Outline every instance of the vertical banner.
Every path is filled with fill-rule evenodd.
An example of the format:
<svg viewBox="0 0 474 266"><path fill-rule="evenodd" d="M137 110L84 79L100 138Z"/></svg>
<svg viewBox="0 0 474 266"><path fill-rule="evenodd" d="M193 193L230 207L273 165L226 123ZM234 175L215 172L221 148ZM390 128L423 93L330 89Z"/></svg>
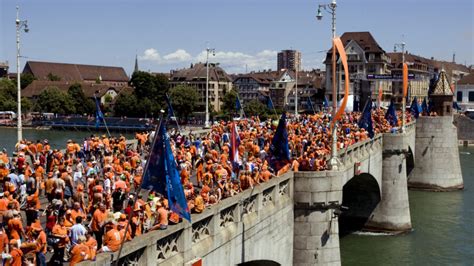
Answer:
<svg viewBox="0 0 474 266"><path fill-rule="evenodd" d="M333 39L333 41L334 45L338 52L340 56L342 64L343 64L345 77L345 92L344 97L342 101L342 103L337 112L331 124L331 127L333 127L337 121L339 119L340 119L345 110L346 105L347 105L349 93L349 77L347 61L347 55L346 55L344 47L340 38L337 37Z"/></svg>
<svg viewBox="0 0 474 266"><path fill-rule="evenodd" d="M405 63L403 63L403 94L403 98L407 97L408 85L408 65Z"/></svg>

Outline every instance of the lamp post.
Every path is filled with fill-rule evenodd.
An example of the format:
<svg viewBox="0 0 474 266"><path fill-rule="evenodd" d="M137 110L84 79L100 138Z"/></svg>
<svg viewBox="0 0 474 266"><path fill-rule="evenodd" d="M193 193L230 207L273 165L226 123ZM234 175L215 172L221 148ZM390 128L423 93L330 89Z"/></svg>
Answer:
<svg viewBox="0 0 474 266"><path fill-rule="evenodd" d="M18 101L17 108L17 139L19 143L23 138L22 137L22 124L21 101L21 91L20 68L20 32L23 28L24 32L28 32L29 31L27 23L27 20L20 20L19 17L19 8L17 5L16 10L17 10L16 17L16 35L17 53L16 58L17 56L17 103Z"/></svg>
<svg viewBox="0 0 474 266"><path fill-rule="evenodd" d="M401 131L402 133L405 132L406 108L406 99L405 94L404 96L402 92L402 126ZM403 73L403 65L405 62L405 42L401 42L403 43L395 44L394 47L396 50L396 47L401 47L402 51L402 75ZM403 87L403 84L402 85Z"/></svg>
<svg viewBox="0 0 474 266"><path fill-rule="evenodd" d="M319 4L318 6L317 17L316 15L317 20L321 20L323 16L321 10L322 9L326 10L330 14L332 15L332 38L334 39L336 36L336 9L337 7L336 0L332 0L332 2L328 4ZM333 106L332 119L335 119L336 114L337 110L337 84L338 80L336 80L336 54L335 47L333 47L332 52L332 97ZM338 170L337 145L337 125L335 122L332 131L332 135L333 139L332 143L331 156L329 164L331 170Z"/></svg>
<svg viewBox="0 0 474 266"><path fill-rule="evenodd" d="M209 53L212 53L213 56L215 56L215 49L213 48L208 48L210 47L206 48L206 90L205 117L205 128L209 128L210 127L209 116Z"/></svg>
<svg viewBox="0 0 474 266"><path fill-rule="evenodd" d="M295 69L295 118L298 118L298 66L296 66Z"/></svg>

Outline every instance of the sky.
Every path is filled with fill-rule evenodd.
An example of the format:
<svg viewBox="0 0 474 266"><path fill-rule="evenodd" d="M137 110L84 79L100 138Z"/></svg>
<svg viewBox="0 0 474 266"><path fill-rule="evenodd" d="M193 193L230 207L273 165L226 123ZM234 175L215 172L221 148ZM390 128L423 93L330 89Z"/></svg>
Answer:
<svg viewBox="0 0 474 266"><path fill-rule="evenodd" d="M16 53L15 28L16 6L20 6L20 20L28 20L29 33L21 32L21 70L26 60L120 66L130 75L137 55L140 71L165 72L186 67L193 63L206 61L206 47L216 49L215 56L210 57L210 62L218 62L228 73L241 73L266 69L276 69L278 51L285 49L295 49L302 52L302 64L304 69L323 68L322 61L331 43L331 16L323 11L324 17L320 22L315 19L318 5L332 1L308 0L66 0L0 0L0 62L9 60L10 72L16 72ZM414 54L449 61L455 52L457 63L474 64L474 0L337 0L336 29L338 35L351 31L370 31L381 47L388 52L392 52L395 43L405 42L407 51Z"/></svg>

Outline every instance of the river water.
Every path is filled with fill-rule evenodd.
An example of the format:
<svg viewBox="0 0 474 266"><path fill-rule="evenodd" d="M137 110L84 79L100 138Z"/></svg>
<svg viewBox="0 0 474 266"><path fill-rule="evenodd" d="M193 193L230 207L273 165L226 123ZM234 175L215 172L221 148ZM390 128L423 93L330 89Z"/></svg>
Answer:
<svg viewBox="0 0 474 266"><path fill-rule="evenodd" d="M413 229L410 233L397 236L352 234L340 239L342 265L474 265L474 148L460 148L460 157L465 188L463 191L451 192L433 192L409 191L411 218Z"/></svg>
<svg viewBox="0 0 474 266"><path fill-rule="evenodd" d="M340 239L342 265L474 265L474 148L460 148L460 156L465 187L464 191L450 192L431 192L409 191L410 206L413 229L410 233L397 236L352 234ZM25 138L34 141L48 139L53 148L64 148L68 139L79 141L92 134L105 134L90 132L24 129L23 133ZM17 137L15 128L0 128L0 148L6 148L11 155ZM133 134L123 134L128 138L133 137Z"/></svg>

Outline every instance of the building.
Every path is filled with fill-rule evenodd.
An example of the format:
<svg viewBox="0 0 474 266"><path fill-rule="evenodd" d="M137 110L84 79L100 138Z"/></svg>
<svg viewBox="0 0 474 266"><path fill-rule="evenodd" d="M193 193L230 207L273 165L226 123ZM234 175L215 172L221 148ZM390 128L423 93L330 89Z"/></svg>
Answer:
<svg viewBox="0 0 474 266"><path fill-rule="evenodd" d="M206 92L206 64L198 63L190 66L190 68L172 71L170 76L170 80L169 84L171 89L176 86L182 84L188 85L195 88L200 97L199 100L198 105L201 110L205 110ZM209 103L212 104L214 111L220 111L223 102L223 98L226 93L232 89L232 79L223 69L215 64L209 64Z"/></svg>
<svg viewBox="0 0 474 266"><path fill-rule="evenodd" d="M470 75L465 76L457 82L455 93L456 100L463 111L465 111L468 109L474 109L474 73L468 74Z"/></svg>
<svg viewBox="0 0 474 266"><path fill-rule="evenodd" d="M270 87L271 83L278 77L279 71L274 71L269 70L261 72L253 72L246 74L239 75L234 79L233 84L234 89L238 92L241 103L245 105L247 103L253 100L260 100L263 94L268 94Z"/></svg>
<svg viewBox="0 0 474 266"><path fill-rule="evenodd" d="M376 99L379 88L382 88L383 94L383 104L387 104L392 95L392 86L391 82L383 80L367 80L367 74L391 74L391 62L385 51L380 47L370 32L346 32L340 37L345 49L348 59L349 82L349 95L354 95L354 109L359 107L363 109L364 101L361 99L366 99L371 95L372 99ZM329 101L332 101L332 47L328 52L324 62L326 66L326 95ZM336 75L340 81L338 88L339 93L337 99L339 100L345 96L343 91L345 78L342 66L338 56Z"/></svg>
<svg viewBox="0 0 474 266"><path fill-rule="evenodd" d="M414 79L409 80L408 92L407 93L409 98L407 104L411 103L414 97L421 99L427 97L430 86L430 80L432 79L434 70L430 60L407 52L404 55L404 59L407 64L409 74L414 74ZM393 53L388 53L392 64L392 74L395 75L402 76L402 71L403 67L402 63L404 54L395 52ZM402 81L392 81L392 92L394 97L394 101L398 103L402 103L402 98L403 90Z"/></svg>
<svg viewBox="0 0 474 266"><path fill-rule="evenodd" d="M281 70L286 69L294 71L296 70L300 70L301 68L301 54L299 51L293 50L283 50L277 54L277 70Z"/></svg>
<svg viewBox="0 0 474 266"><path fill-rule="evenodd" d="M8 72L9 68L8 61L6 62L0 62L0 78L3 78L8 77Z"/></svg>
<svg viewBox="0 0 474 266"><path fill-rule="evenodd" d="M121 67L90 65L59 63L47 62L27 61L22 73L28 73L34 76L39 81L51 81L52 77L55 79L59 78L59 81L70 82L77 82L102 84L114 87L124 87L128 85L129 78L126 74L125 70Z"/></svg>
<svg viewBox="0 0 474 266"><path fill-rule="evenodd" d="M91 82L81 82L59 81L39 80L35 80L22 90L22 96L30 99L35 102L41 92L50 87L57 87L60 91L67 92L69 88L74 84L80 84L83 91L86 97L93 99L95 94L98 99L100 99L101 104L105 105L109 105L113 103L115 98L122 93L131 93L133 90L133 88L126 86L116 86L114 87L107 84L89 83Z"/></svg>

